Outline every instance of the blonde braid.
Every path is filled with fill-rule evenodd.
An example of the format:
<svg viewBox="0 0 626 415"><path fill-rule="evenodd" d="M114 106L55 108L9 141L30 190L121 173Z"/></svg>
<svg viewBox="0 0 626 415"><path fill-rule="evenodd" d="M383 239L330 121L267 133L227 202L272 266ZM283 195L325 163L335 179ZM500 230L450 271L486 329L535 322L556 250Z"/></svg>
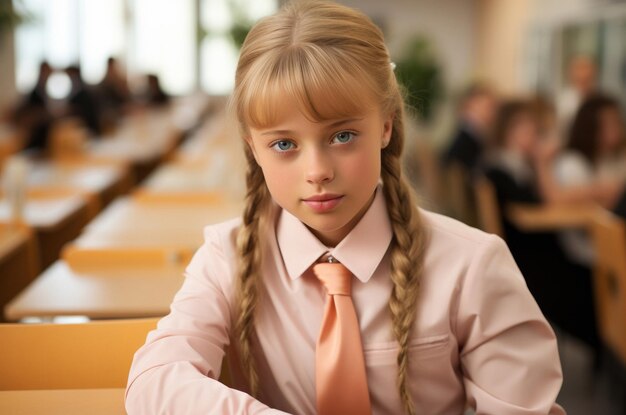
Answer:
<svg viewBox="0 0 626 415"><path fill-rule="evenodd" d="M262 251L258 239L260 224L262 218L268 207L270 198L261 169L254 159L250 148L246 146L245 152L248 163L246 179L247 188L246 203L243 215L243 221L237 237L237 247L239 262L237 281L238 311L235 330L243 371L247 378L252 396L256 396L258 392L258 376L254 359L251 342L254 328L254 317L258 296L258 286L260 277L257 271L261 269Z"/></svg>
<svg viewBox="0 0 626 415"><path fill-rule="evenodd" d="M403 177L400 159L404 140L402 100L398 94L398 109L395 114L391 139L389 144L382 152L382 171L383 189L393 232L391 247L391 278L394 285L388 304L392 315L393 332L399 344L399 350L397 358L398 367L397 384L400 396L407 413L411 415L415 413L414 405L409 393L407 376L409 367L408 346L412 327L416 318L416 310L422 270L425 237L416 203L414 193Z"/></svg>

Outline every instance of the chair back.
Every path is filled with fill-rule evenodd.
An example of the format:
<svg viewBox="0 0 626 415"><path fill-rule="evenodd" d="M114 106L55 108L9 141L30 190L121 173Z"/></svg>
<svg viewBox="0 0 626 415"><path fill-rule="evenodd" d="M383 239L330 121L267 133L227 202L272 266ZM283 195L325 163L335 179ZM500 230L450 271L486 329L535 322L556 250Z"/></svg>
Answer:
<svg viewBox="0 0 626 415"><path fill-rule="evenodd" d="M596 262L594 272L595 293L598 324L602 341L610 349L626 364L626 222L607 211L600 211L594 216L592 229L593 239L596 250Z"/></svg>
<svg viewBox="0 0 626 415"><path fill-rule="evenodd" d="M0 390L65 389L109 388L122 388L126 386L129 371L134 354L145 342L148 332L156 327L157 318L102 321L77 324L0 324L1 349L0 354Z"/></svg>
<svg viewBox="0 0 626 415"><path fill-rule="evenodd" d="M472 226L476 226L476 207L470 187L470 173L460 163L451 163L444 171L445 198L446 200L446 213L455 218L463 222Z"/></svg>
<svg viewBox="0 0 626 415"><path fill-rule="evenodd" d="M502 227L500 209L494 187L487 177L481 175L475 179L474 187L478 221L480 228L486 232L498 235L503 238L504 234Z"/></svg>

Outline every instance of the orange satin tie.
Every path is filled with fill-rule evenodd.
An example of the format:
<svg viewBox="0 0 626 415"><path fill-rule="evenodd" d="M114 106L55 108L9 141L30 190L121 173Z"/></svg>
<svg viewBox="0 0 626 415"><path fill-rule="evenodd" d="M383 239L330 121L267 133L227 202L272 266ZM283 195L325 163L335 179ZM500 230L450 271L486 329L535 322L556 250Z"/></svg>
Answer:
<svg viewBox="0 0 626 415"><path fill-rule="evenodd" d="M351 295L352 273L340 263L318 263L313 266L313 272L326 288L328 295L316 350L316 375L317 407L318 415L371 414L371 409L359 326Z"/></svg>

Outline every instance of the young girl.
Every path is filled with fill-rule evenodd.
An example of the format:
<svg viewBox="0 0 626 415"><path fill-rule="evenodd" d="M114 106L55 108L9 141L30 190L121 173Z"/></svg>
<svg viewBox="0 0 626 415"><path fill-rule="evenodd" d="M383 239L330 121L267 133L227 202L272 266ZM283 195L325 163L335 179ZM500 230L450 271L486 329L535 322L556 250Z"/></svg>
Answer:
<svg viewBox="0 0 626 415"><path fill-rule="evenodd" d="M614 98L596 93L584 101L574 119L565 151L556 157L554 165L554 173L557 185L575 197L566 201L581 202L595 202L625 218L626 212L620 209L619 201L626 198L626 137L619 104ZM593 267L595 256L591 242L585 231L566 231L560 236L564 249L572 260L588 267Z"/></svg>
<svg viewBox="0 0 626 415"><path fill-rule="evenodd" d="M186 413L201 414L364 414L462 414L468 406L483 414L564 414L555 402L562 378L554 334L539 310L503 241L444 217L418 209L399 166L403 143L403 102L380 30L363 14L336 4L317 1L290 3L274 16L262 20L251 30L243 46L237 70L233 102L240 124L248 162L246 207L242 218L205 228L205 242L188 266L185 282L173 301L170 314L162 319L134 358L127 387L126 408L130 414ZM232 379L232 389L218 381L223 359L227 359ZM322 274L332 268L337 274Z"/></svg>

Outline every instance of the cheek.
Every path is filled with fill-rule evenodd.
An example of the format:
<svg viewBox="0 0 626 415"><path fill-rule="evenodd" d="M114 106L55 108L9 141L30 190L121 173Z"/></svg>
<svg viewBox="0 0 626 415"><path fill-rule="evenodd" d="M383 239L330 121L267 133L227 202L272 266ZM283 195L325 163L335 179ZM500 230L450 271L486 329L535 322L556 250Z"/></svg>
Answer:
<svg viewBox="0 0 626 415"><path fill-rule="evenodd" d="M338 163L339 167L341 170L341 176L345 181L356 182L367 186L368 188L372 183L377 183L380 176L381 168L381 153L379 147L362 151L349 157L345 158Z"/></svg>
<svg viewBox="0 0 626 415"><path fill-rule="evenodd" d="M260 154L258 160L263 172L264 178L268 188L273 197L278 200L282 190L283 194L287 190L294 187L290 185L295 181L296 177L294 170L293 163L289 163L285 160L277 159L274 155L268 154Z"/></svg>

